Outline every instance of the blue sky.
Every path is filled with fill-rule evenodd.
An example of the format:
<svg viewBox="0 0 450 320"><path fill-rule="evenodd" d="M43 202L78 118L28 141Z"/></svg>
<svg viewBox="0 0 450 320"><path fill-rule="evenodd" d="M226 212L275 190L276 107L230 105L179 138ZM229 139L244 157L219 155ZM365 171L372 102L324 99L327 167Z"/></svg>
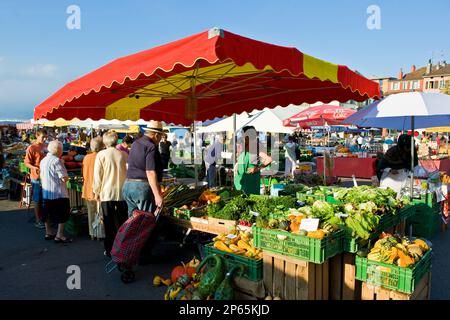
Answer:
<svg viewBox="0 0 450 320"><path fill-rule="evenodd" d="M306 53L331 62L346 65L361 72L366 76L397 76L400 66L407 72L413 64L423 67L434 52L434 59L450 59L450 0L410 1L392 0L239 0L205 1L201 0L179 1L171 0L109 0L43 0L39 1L9 0L0 0L0 118L28 119L32 117L34 107L66 83L118 57L146 49L218 26L241 35L276 44L296 47ZM67 7L73 4L81 8L81 30L70 30L66 28ZM381 10L381 30L369 30L365 24L369 16L366 11L369 5L378 5Z"/></svg>

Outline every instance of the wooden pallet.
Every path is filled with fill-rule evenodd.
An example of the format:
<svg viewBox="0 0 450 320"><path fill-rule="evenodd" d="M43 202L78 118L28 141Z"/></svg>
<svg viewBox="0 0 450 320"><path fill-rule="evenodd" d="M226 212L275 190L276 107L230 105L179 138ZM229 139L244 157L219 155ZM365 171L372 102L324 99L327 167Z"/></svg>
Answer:
<svg viewBox="0 0 450 320"><path fill-rule="evenodd" d="M430 300L431 284L431 271L429 274L424 276L417 286L414 292L410 294L403 293L392 290L387 289L380 287L376 287L363 282L362 286L361 299L364 300Z"/></svg>
<svg viewBox="0 0 450 320"><path fill-rule="evenodd" d="M264 260L264 282L267 293L273 296L278 296L284 300L329 300L329 266L328 261L322 264L316 264L268 252L264 252L263 258Z"/></svg>
<svg viewBox="0 0 450 320"><path fill-rule="evenodd" d="M329 259L329 267L330 271L329 280L330 285L329 290L330 300L361 300L361 290L362 282L355 279L356 272L355 259L355 254L349 253L342 253Z"/></svg>

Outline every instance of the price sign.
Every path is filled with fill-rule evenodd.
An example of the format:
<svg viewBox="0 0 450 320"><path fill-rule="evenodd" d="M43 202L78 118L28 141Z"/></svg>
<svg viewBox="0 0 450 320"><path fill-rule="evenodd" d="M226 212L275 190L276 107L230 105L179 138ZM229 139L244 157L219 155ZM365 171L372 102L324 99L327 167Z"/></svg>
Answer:
<svg viewBox="0 0 450 320"><path fill-rule="evenodd" d="M300 228L298 229L302 230L309 231L307 232L317 231L318 229L320 219L310 218L308 219L302 219L301 221Z"/></svg>
<svg viewBox="0 0 450 320"><path fill-rule="evenodd" d="M257 217L259 216L259 213L257 212L251 211L250 209L249 213L254 216Z"/></svg>

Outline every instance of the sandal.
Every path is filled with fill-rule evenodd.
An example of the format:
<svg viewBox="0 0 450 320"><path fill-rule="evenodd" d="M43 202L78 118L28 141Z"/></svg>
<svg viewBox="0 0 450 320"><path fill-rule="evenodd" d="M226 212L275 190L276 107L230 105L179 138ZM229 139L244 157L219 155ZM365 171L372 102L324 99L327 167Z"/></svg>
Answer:
<svg viewBox="0 0 450 320"><path fill-rule="evenodd" d="M56 235L52 235L46 234L45 236L45 240L51 240L55 239Z"/></svg>
<svg viewBox="0 0 450 320"><path fill-rule="evenodd" d="M71 243L72 241L72 239L68 239L68 238L63 239L55 237L54 240L55 243Z"/></svg>

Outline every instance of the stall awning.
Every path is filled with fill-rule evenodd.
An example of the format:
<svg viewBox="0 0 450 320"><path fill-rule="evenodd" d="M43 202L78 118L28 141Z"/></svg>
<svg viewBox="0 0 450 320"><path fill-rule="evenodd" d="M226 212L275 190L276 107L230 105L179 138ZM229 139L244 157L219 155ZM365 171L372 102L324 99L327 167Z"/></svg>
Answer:
<svg viewBox="0 0 450 320"><path fill-rule="evenodd" d="M218 28L213 29L170 43L118 59L78 79L67 84L35 108L34 119L44 117L51 120L61 117L67 119L77 118L133 120L142 119L148 120L153 119L171 123L188 125L194 120L202 121L236 113L292 104L313 103L319 100L326 102L334 100L345 101L351 100L360 101L380 97L379 85L344 66L333 64L303 53L296 48L284 47L253 40Z"/></svg>
<svg viewBox="0 0 450 320"><path fill-rule="evenodd" d="M34 125L34 124L30 122L26 122L24 123L20 123L16 124L16 128L19 130L29 130L33 129Z"/></svg>

